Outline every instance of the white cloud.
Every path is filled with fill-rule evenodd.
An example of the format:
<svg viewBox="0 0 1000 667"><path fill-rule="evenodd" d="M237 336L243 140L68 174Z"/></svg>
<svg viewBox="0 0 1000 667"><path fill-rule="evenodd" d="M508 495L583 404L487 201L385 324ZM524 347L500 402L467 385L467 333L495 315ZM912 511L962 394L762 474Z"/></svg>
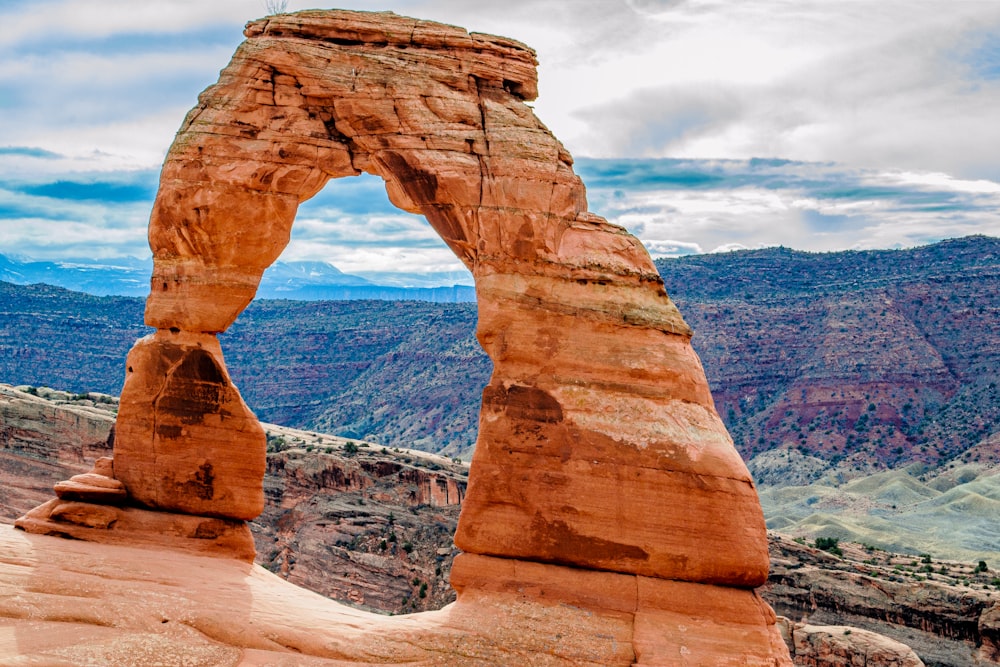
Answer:
<svg viewBox="0 0 1000 667"><path fill-rule="evenodd" d="M661 240L650 240L644 241L644 245L652 257L656 258L661 257L676 257L686 255L703 253L702 247L695 243L663 239Z"/></svg>
<svg viewBox="0 0 1000 667"><path fill-rule="evenodd" d="M9 3L2 13L5 29L0 34L0 46L9 46L37 40L42 36L58 47L58 38L70 36L77 37L101 38L123 33L163 34L195 30L207 25L237 23L265 15L263 2L243 0L145 0L138 2L131 0L22 0Z"/></svg>
<svg viewBox="0 0 1000 667"><path fill-rule="evenodd" d="M861 4L813 0L734 3L727 0L509 0L503 3L470 3L465 0L395 0L393 11L520 39L538 50L541 97L534 106L541 120L577 155L689 158L694 179L677 172L661 183L636 171L614 186L586 173L592 210L632 229L656 255L775 243L813 250L909 245L967 233L1000 234L995 214L1000 200L1000 122L1000 66L991 47L1000 31L1000 3L892 0ZM90 179L127 170L156 170L180 123L200 91L215 80L241 39L244 21L264 14L264 0L17 0L0 4L2 73L0 148L0 178L9 215L1 220L3 252L32 251L51 257L97 238L103 254L114 248L144 251L149 202L99 203L17 196L15 184ZM330 260L346 271L462 271L461 265L423 220L398 214L371 188L347 196L344 207L326 200L304 208L286 258ZM746 159L763 156L798 160L747 166ZM369 0L341 0L342 8L370 9ZM289 0L289 10L306 9L308 0Z"/></svg>

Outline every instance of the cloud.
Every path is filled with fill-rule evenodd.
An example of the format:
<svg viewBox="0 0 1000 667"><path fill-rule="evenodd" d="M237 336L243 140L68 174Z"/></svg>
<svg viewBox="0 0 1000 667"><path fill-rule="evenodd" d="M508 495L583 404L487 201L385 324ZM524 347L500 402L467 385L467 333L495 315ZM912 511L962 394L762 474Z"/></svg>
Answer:
<svg viewBox="0 0 1000 667"><path fill-rule="evenodd" d="M80 158L102 151L102 161L114 169L158 166L187 109L195 104L198 92L212 83L242 38L242 24L236 11L240 4L244 12L248 4L229 1L207 3L153 1L140 3L79 0L60 2L33 1L3 3L0 16L5 28L0 37L0 56L5 64L0 74L4 122L0 127L0 145L31 146L49 153Z"/></svg>
<svg viewBox="0 0 1000 667"><path fill-rule="evenodd" d="M15 146L0 147L0 156L12 156L33 158L50 160L63 157L58 153L35 147Z"/></svg>
<svg viewBox="0 0 1000 667"><path fill-rule="evenodd" d="M67 200L84 201L98 201L107 203L120 202L141 202L148 203L155 195L155 184L152 188L145 184L117 183L94 181L96 182L81 182L60 180L51 183L23 186L22 191L31 195Z"/></svg>
<svg viewBox="0 0 1000 667"><path fill-rule="evenodd" d="M940 173L861 169L830 163L813 163L782 160L614 160L578 159L576 168L587 185L591 210L633 231L654 254L681 253L684 247L717 249L744 246L784 245L806 250L823 251L857 248L907 247L970 234L1000 235L1000 221L994 213L1000 206L1000 185L990 181L957 179Z"/></svg>
<svg viewBox="0 0 1000 667"><path fill-rule="evenodd" d="M968 40L988 46L997 42L981 37L982 25L1000 28L1000 5L880 3L861 17L840 4L804 2L777 12L772 3L746 3L696 15L694 1L664 15L658 24L676 34L649 44L645 52L645 81L634 79L641 63L631 57L612 57L581 91L601 89L600 97L577 96L581 103L562 110L577 121L563 140L578 154L607 157L626 155L748 159L755 156L771 156L808 161L834 161L868 167L945 171L960 176L1000 179L991 147L1000 142L1000 128L994 121L1000 102L1000 86L995 45L960 52Z"/></svg>
<svg viewBox="0 0 1000 667"><path fill-rule="evenodd" d="M701 254L705 251L696 243L692 243L667 240L650 240L644 244L646 248L654 258L663 257L676 257L694 254Z"/></svg>
<svg viewBox="0 0 1000 667"><path fill-rule="evenodd" d="M127 34L158 35L191 33L209 26L236 26L238 30L242 30L242 21L260 17L265 13L263 4L245 0L214 0L210 3L181 0L147 0L143 2L133 2L129 0L6 0L1 14L6 28L0 36L0 47L22 46L45 42L56 45L67 40L91 39L99 40Z"/></svg>
<svg viewBox="0 0 1000 667"><path fill-rule="evenodd" d="M994 213L1000 203L1000 124L995 123L1000 102L1000 4L886 0L854 12L852 5L815 0L734 3L717 0L581 0L571 3L542 0L472 3L462 0L396 0L393 11L523 40L538 51L541 96L534 106L539 117L577 156L576 168L588 186L591 210L631 229L658 255L776 244L815 250L912 245L970 233L1000 234ZM145 231L160 163L181 121L201 90L213 83L242 38L243 23L264 13L264 0L147 0L15 0L1 3L0 104L0 242L4 251L55 259L94 246L88 256L147 255ZM424 220L394 209L377 178L337 180L301 207L285 259L321 259L358 274L420 269L431 275L463 275L464 269ZM369 0L341 0L342 8L369 9ZM289 0L289 10L308 8L308 0Z"/></svg>

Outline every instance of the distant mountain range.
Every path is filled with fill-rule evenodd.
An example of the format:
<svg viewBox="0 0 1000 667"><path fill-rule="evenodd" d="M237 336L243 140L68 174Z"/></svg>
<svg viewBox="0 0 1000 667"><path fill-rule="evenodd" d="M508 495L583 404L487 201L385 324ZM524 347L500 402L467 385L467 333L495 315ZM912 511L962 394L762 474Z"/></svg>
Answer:
<svg viewBox="0 0 1000 667"><path fill-rule="evenodd" d="M758 481L768 484L807 484L830 474L851 477L914 464L938 466L989 455L979 445L1000 432L1000 239L977 236L906 250L814 254L775 248L656 261L668 291L695 332L693 344L704 364L718 409ZM249 405L266 421L451 455L468 456L476 435L478 402L492 368L474 337L475 304L368 301L282 301L256 300L223 337L222 343L231 372ZM0 285L0 382L53 386L72 391L120 392L126 350L144 333L141 299L91 296L44 286Z"/></svg>
<svg viewBox="0 0 1000 667"><path fill-rule="evenodd" d="M444 303L475 301L475 290L471 285L423 286L424 277L401 274L394 277L393 283L408 282L408 286L372 282L362 277L344 273L329 263L313 261L309 262L277 262L264 273L257 298L300 300L415 300ZM128 257L103 260L75 259L56 261L20 260L0 255L0 281L21 285L43 283L98 296L146 296L149 291L149 282L153 260Z"/></svg>

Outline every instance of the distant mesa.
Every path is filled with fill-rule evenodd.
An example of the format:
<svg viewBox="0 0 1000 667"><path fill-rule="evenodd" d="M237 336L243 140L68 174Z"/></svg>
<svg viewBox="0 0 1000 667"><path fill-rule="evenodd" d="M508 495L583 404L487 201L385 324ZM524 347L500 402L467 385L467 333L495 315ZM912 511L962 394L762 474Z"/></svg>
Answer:
<svg viewBox="0 0 1000 667"><path fill-rule="evenodd" d="M478 338L494 366L483 395L480 429L455 543L462 551L450 573L458 602L442 612L396 619L357 616L334 637L307 645L307 652L349 663L665 665L791 665L773 613L754 591L768 576L765 524L753 483L714 407L702 367L690 344L691 331L668 296L647 251L625 230L587 211L584 186L572 169L572 158L525 104L536 96L535 52L518 42L386 13L307 11L253 21L230 64L186 118L166 158L148 232L155 262L144 320L155 329L129 352L115 435L112 477L125 485L130 504L121 506L58 499L18 520L26 530L104 542L156 531L181 548L210 545L245 560L253 546L246 524L264 505L265 435L229 376L216 335L228 328L256 294L263 273L287 245L297 207L330 180L364 172L384 178L389 199L401 209L423 215L476 279ZM255 576L240 578L250 599L297 605L272 592ZM243 637L232 616L208 624L208 636ZM234 600L235 610L260 617L259 605ZM268 647L303 645L278 637ZM239 590L219 573L227 591Z"/></svg>

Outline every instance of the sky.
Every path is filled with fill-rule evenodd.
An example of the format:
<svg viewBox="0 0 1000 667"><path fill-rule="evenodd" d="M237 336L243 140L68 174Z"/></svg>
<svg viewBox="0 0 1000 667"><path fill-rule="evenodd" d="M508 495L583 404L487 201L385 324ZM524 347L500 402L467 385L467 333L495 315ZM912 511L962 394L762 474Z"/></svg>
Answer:
<svg viewBox="0 0 1000 667"><path fill-rule="evenodd" d="M338 8L392 11L522 40L538 51L540 94L534 111L576 158L575 168L587 185L590 210L630 229L656 257L781 245L809 251L907 247L970 234L1000 234L1000 2L948 0L571 0L383 0L379 3L339 0ZM267 14L264 0L0 0L0 10L0 231L0 255L39 259L149 257L146 226L163 157L184 116L229 61L247 21ZM385 278L398 274L420 274L443 283L468 282L466 273L425 221L392 208L375 176L337 180L301 206L284 260L326 260L346 272ZM287 11L317 7L313 0L287 0Z"/></svg>

